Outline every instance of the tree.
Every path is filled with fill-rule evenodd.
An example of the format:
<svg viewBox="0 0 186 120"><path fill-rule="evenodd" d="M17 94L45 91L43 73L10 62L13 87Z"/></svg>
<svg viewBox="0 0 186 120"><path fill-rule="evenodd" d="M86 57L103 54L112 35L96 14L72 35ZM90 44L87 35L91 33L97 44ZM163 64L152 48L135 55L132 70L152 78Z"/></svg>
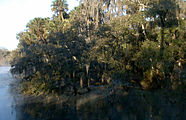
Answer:
<svg viewBox="0 0 186 120"><path fill-rule="evenodd" d="M6 49L2 48L0 48L0 66L5 66L9 65L9 62L11 58L10 54L11 52Z"/></svg>
<svg viewBox="0 0 186 120"><path fill-rule="evenodd" d="M67 13L68 9L68 5L66 0L55 0L53 1L51 7L52 5L52 11L58 16L60 16L58 17L62 20L60 21L64 21L64 17Z"/></svg>
<svg viewBox="0 0 186 120"><path fill-rule="evenodd" d="M23 81L22 83L25 91L30 91L31 94L44 92L49 93L55 92L61 94L71 90L70 92L77 94L79 89L87 88L91 85L110 84L119 84L123 87L127 83L132 87L137 86L140 88L149 89L170 88L173 86L179 86L179 83L184 84L185 62L184 63L185 55L185 21L180 19L183 15L183 7L172 0L129 0L125 1L121 0L97 0L93 1L89 0L83 0L80 5L68 13L69 18L65 20L67 13L67 5L65 0L56 0L52 2L52 9L55 13L54 18L36 18L30 21L27 25L27 29L16 36L20 42L17 49L12 53L13 59L11 64L13 73L19 73L22 77Z"/></svg>

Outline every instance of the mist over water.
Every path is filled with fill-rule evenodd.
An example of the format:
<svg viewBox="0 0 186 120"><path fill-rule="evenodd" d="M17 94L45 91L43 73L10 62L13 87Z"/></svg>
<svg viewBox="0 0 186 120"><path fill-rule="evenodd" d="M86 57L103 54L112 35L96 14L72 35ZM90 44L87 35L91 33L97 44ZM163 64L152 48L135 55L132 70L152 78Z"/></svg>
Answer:
<svg viewBox="0 0 186 120"><path fill-rule="evenodd" d="M0 120L16 120L16 115L14 109L12 108L13 102L13 95L12 97L9 87L10 89L9 84L11 83L13 79L10 73L9 72L10 67L0 67Z"/></svg>

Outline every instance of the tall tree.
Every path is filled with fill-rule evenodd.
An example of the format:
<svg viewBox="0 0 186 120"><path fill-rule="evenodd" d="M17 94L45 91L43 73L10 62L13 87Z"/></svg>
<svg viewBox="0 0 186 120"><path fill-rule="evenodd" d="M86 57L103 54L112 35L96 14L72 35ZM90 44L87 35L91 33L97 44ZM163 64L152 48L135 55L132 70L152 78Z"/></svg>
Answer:
<svg viewBox="0 0 186 120"><path fill-rule="evenodd" d="M154 0L149 3L149 14L154 20L161 29L160 34L161 34L160 51L160 57L162 57L164 53L164 48L165 40L164 40L165 35L164 31L165 33L165 28L171 27L172 26L176 26L178 25L178 21L176 17L176 1L174 0Z"/></svg>
<svg viewBox="0 0 186 120"><path fill-rule="evenodd" d="M56 15L60 17L61 21L64 21L64 16L68 10L68 5L66 0L55 0L53 1L51 7L52 5L52 10Z"/></svg>

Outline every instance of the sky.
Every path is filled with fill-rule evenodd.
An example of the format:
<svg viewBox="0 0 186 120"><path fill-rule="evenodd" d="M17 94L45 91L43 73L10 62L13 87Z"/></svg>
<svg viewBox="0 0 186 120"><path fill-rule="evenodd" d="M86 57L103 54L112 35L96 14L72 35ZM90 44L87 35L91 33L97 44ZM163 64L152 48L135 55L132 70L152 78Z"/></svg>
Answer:
<svg viewBox="0 0 186 120"><path fill-rule="evenodd" d="M26 26L27 23L31 20L36 17L51 17L52 15L51 8L51 4L53 0L0 0L0 47L7 48L7 49L12 50L16 49L17 45L19 41L16 38L16 34L20 32L25 30ZM77 6L79 2L76 0L67 0L69 7L70 10Z"/></svg>

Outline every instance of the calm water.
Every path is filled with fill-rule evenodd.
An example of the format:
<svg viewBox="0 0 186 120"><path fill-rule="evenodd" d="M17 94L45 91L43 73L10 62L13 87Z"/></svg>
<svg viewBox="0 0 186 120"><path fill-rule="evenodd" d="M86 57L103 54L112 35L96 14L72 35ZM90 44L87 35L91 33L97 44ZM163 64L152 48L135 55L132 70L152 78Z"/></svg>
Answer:
<svg viewBox="0 0 186 120"><path fill-rule="evenodd" d="M11 74L10 75L9 70L11 68L7 67L0 67L0 120L16 120L16 114L14 110L12 108L13 102L13 98L11 94L9 89L9 85L12 81L13 80Z"/></svg>
<svg viewBox="0 0 186 120"><path fill-rule="evenodd" d="M0 120L185 120L186 116L185 107L185 97L179 97L173 95L171 99L168 98L155 93L131 90L127 93L123 91L114 93L107 96L101 97L91 96L91 100L87 100L85 96L84 99L78 99L77 101L69 102L65 104L55 103L57 102L51 102L50 104L40 101L32 99L30 103L28 99L23 99L19 100L20 95L12 94L9 89L10 89L9 84L14 80L10 74L8 67L0 67Z"/></svg>

